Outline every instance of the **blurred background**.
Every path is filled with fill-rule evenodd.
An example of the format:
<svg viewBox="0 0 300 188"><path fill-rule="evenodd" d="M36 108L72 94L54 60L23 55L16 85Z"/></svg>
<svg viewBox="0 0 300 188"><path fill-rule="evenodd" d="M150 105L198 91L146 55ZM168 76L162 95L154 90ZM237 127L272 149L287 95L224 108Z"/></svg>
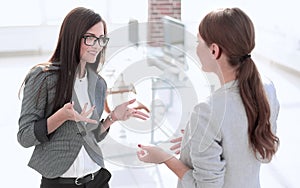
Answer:
<svg viewBox="0 0 300 188"><path fill-rule="evenodd" d="M261 187L290 188L299 187L297 172L300 167L300 163L297 157L300 153L298 145L300 139L298 135L300 115L300 25L296 24L300 14L296 0L277 1L215 0L210 1L196 0L65 0L0 0L0 80L2 87L0 101L2 105L0 112L0 142L2 149L0 161L1 169L1 176L5 178L4 185L15 183L15 187L38 187L40 182L40 175L26 166L33 148L26 149L21 147L17 142L18 119L20 111L21 102L18 98L18 92L22 82L29 69L35 64L47 61L55 47L60 26L64 18L69 11L78 6L90 8L99 13L107 22L108 30L111 40L109 44L108 63L103 69L102 73L110 87L134 84L136 92L131 89L130 97L138 95L141 102L148 108L156 111L159 121L164 124L160 139L164 141L165 131L169 131L171 136L175 136L181 124L169 130L165 128L168 124L174 124L177 115L184 117L188 116L189 107L186 111L182 105L186 98L181 92L182 88L192 85L195 98L191 103L199 100L218 87L217 83L207 81L202 74L198 74L198 61L195 55L196 36L199 23L205 14L214 9L224 7L238 7L244 10L253 21L256 31L256 46L252 54L260 72L274 82L281 107L278 119L278 133L281 143L278 153L271 163L262 165L261 174ZM119 161L114 158L120 150L115 154L111 148L104 149L108 154L106 165L112 172L111 187L116 188L154 187L163 188L176 187L177 178L164 165L156 166L144 166L136 162L134 154L125 161ZM130 135L132 128L122 125L111 128L112 139L118 143L126 143L131 150L136 150L135 146L142 138L157 139L148 134L137 137ZM169 82L160 82L156 79L135 82L127 75L132 75L132 68L139 63L149 67L149 75L163 75ZM175 83L182 83L179 90L167 92L156 88L173 88ZM179 57L173 56L179 52L184 56L183 63ZM168 72L174 65L177 72ZM176 46L175 52L168 47ZM135 130L134 133L140 133L144 130ZM132 165L123 165L130 161ZM120 157L125 158L121 151ZM145 91L151 85L152 89ZM148 122L150 127L154 122ZM151 44L146 43L151 40Z"/></svg>

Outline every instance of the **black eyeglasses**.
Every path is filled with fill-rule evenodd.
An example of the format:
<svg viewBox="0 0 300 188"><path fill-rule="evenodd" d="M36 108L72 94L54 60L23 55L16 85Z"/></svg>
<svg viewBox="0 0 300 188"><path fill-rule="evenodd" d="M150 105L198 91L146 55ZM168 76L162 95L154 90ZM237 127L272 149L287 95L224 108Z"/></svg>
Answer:
<svg viewBox="0 0 300 188"><path fill-rule="evenodd" d="M88 46L94 46L98 40L98 44L102 47L104 47L108 44L109 38L103 35L102 34L99 38L91 35L86 35L82 37L84 40L84 44Z"/></svg>

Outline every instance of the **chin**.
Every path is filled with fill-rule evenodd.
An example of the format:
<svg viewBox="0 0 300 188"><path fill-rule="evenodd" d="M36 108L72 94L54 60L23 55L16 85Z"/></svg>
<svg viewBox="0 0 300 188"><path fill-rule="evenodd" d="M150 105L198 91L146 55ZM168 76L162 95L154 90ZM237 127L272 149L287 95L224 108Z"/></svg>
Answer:
<svg viewBox="0 0 300 188"><path fill-rule="evenodd" d="M96 60L94 61L87 61L87 63L92 64L96 62Z"/></svg>
<svg viewBox="0 0 300 188"><path fill-rule="evenodd" d="M96 62L96 58L90 58L92 59L88 59L87 62L88 63L95 63Z"/></svg>

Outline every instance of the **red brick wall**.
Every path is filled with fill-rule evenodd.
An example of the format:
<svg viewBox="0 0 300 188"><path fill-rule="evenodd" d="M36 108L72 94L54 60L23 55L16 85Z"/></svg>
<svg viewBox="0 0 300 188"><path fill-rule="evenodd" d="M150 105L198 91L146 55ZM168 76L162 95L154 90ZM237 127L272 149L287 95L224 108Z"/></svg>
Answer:
<svg viewBox="0 0 300 188"><path fill-rule="evenodd" d="M181 0L148 0L148 41L150 41L152 46L160 46L160 43L163 42L163 27L162 25L161 18L166 15L180 20L181 18Z"/></svg>

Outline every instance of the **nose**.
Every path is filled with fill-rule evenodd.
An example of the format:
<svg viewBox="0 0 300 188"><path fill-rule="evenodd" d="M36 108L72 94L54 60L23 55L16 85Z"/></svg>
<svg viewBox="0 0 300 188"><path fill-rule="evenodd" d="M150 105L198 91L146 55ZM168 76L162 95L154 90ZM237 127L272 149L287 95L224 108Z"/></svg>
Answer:
<svg viewBox="0 0 300 188"><path fill-rule="evenodd" d="M104 48L101 46L100 45L98 41L96 42L95 43L92 47L94 47L92 48L99 50L100 51Z"/></svg>

